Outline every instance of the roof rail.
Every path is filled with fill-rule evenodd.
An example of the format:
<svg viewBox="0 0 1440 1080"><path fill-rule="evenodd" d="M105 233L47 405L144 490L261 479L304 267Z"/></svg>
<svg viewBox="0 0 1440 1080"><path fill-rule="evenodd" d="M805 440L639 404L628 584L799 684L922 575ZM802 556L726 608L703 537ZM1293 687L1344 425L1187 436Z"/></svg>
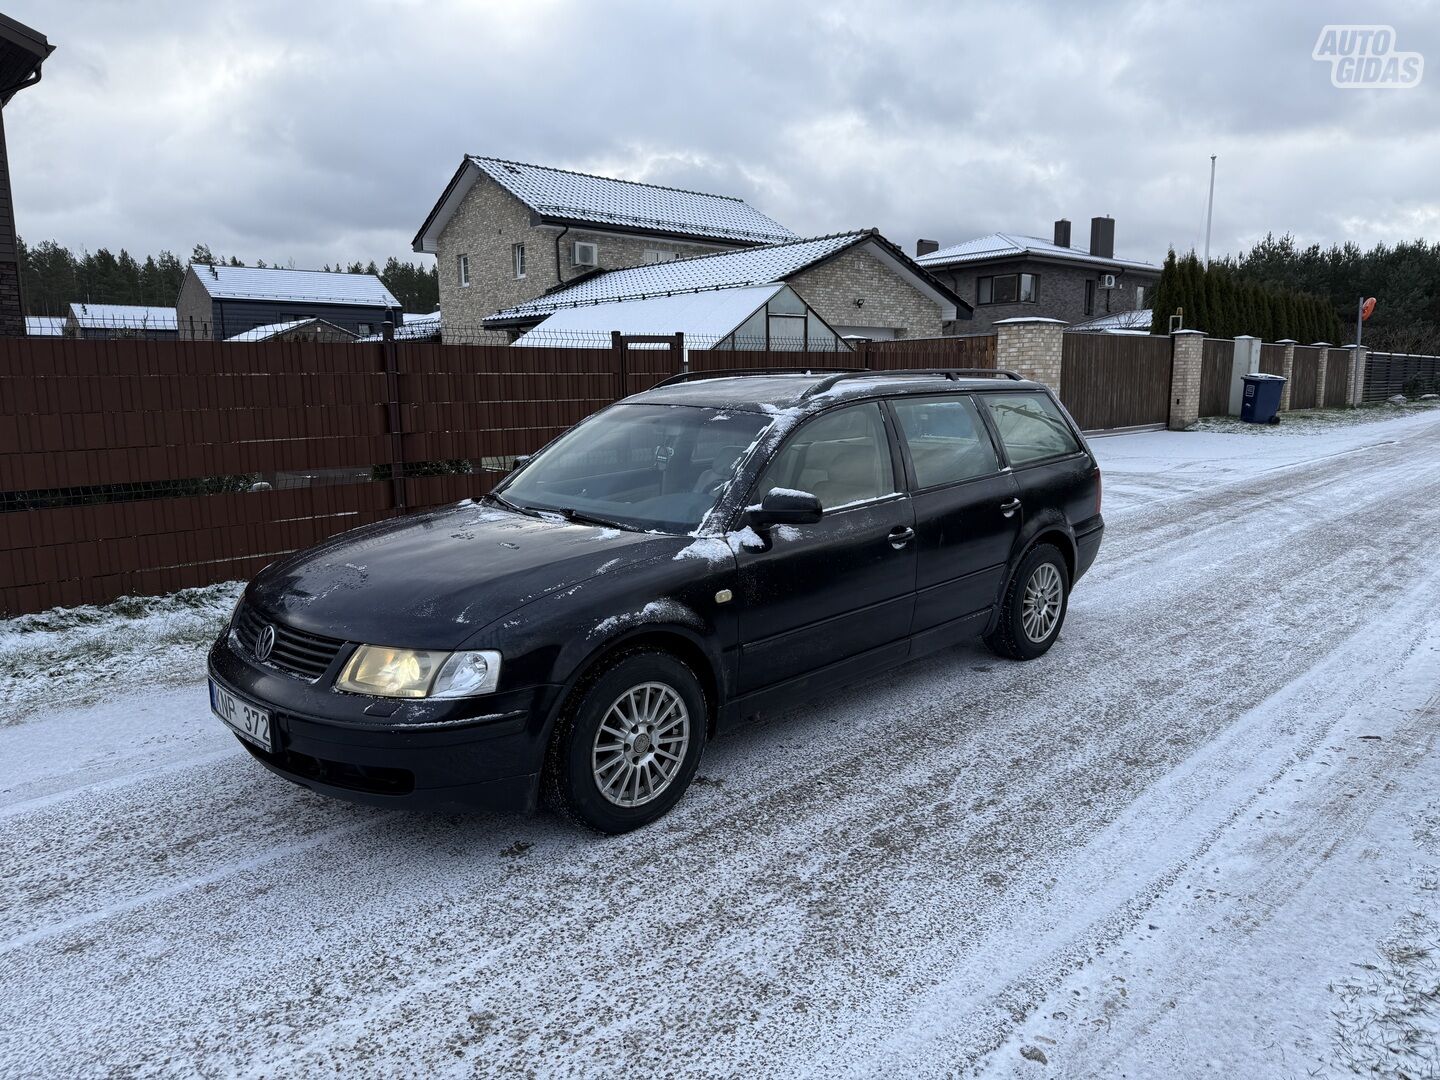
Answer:
<svg viewBox="0 0 1440 1080"><path fill-rule="evenodd" d="M994 368L945 368L941 369L908 369L851 371L835 375L814 384L802 394L802 400L824 393L842 381L862 376L942 377L951 381L963 378L1003 376L1014 381L1024 381L1023 376L1013 370Z"/></svg>
<svg viewBox="0 0 1440 1080"><path fill-rule="evenodd" d="M720 369L704 371L687 371L676 374L656 384L652 389L695 380L749 376L784 375L805 375L864 374L868 369L828 367Z"/></svg>

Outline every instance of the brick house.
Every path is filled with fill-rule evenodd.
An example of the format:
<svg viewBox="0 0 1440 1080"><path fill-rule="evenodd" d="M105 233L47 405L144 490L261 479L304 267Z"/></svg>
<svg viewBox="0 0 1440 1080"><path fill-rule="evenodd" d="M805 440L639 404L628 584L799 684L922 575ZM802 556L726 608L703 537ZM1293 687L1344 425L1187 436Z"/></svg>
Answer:
<svg viewBox="0 0 1440 1080"><path fill-rule="evenodd" d="M677 189L468 154L412 241L414 250L437 256L440 302L447 340L456 340L496 312L519 305L578 278L609 268L649 264L793 239L794 234L738 198Z"/></svg>
<svg viewBox="0 0 1440 1080"><path fill-rule="evenodd" d="M531 329L561 309L765 285L787 284L823 322L841 336L880 339L939 336L945 326L968 321L972 309L945 284L873 229L821 237L798 239L744 249L599 272L500 311L483 320L485 328L517 334Z"/></svg>
<svg viewBox="0 0 1440 1080"><path fill-rule="evenodd" d="M942 249L935 241L918 241L916 261L948 284L955 293L974 306L975 318L966 330L985 331L1001 320L1020 317L1047 317L1073 324L1104 315L1144 309L1160 277L1160 266L1114 255L1114 219L1107 217L1092 218L1089 248L1071 245L1071 223L1063 219L1055 222L1052 239L1005 233L995 233Z"/></svg>
<svg viewBox="0 0 1440 1080"><path fill-rule="evenodd" d="M188 266L176 304L180 339L226 340L256 328L319 319L357 337L378 332L385 321L401 324L401 305L376 275L336 272L199 264Z"/></svg>

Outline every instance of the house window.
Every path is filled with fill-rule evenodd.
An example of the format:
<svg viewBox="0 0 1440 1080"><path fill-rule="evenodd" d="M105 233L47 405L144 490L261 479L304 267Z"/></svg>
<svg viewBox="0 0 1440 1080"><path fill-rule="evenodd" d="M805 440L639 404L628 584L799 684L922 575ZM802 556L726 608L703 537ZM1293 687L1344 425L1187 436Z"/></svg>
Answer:
<svg viewBox="0 0 1440 1080"><path fill-rule="evenodd" d="M515 279L522 279L526 277L525 247L524 243L512 244L512 266Z"/></svg>
<svg viewBox="0 0 1440 1080"><path fill-rule="evenodd" d="M1145 304L1145 286L1136 286L1136 310L1144 309Z"/></svg>
<svg viewBox="0 0 1440 1080"><path fill-rule="evenodd" d="M663 263L676 260L679 256L677 252L668 250L658 249L645 249L643 255L643 262L646 264L654 264Z"/></svg>
<svg viewBox="0 0 1440 1080"><path fill-rule="evenodd" d="M469 274L469 269L468 254L459 254L457 257L457 276L460 287L468 287L470 283Z"/></svg>
<svg viewBox="0 0 1440 1080"><path fill-rule="evenodd" d="M977 279L977 303L982 304L993 304L1022 302L1031 303L1038 301L1038 275L1023 273L981 277Z"/></svg>
<svg viewBox="0 0 1440 1080"><path fill-rule="evenodd" d="M1097 283L1093 278L1085 280L1085 305L1084 312L1087 316L1095 314L1096 298L1096 293Z"/></svg>

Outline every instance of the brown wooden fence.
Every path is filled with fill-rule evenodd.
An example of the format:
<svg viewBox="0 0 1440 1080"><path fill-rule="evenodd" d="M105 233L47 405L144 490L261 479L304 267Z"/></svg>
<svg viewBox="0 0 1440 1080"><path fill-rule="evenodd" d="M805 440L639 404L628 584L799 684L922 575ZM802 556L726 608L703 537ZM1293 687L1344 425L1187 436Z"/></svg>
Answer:
<svg viewBox="0 0 1440 1080"><path fill-rule="evenodd" d="M1297 346L1294 350L1290 380L1290 406L1291 410L1310 409L1317 407L1317 381L1319 373L1319 357L1321 350L1310 346Z"/></svg>
<svg viewBox="0 0 1440 1080"><path fill-rule="evenodd" d="M1206 339L1203 343L1199 416L1203 417L1229 414L1233 370L1234 339Z"/></svg>
<svg viewBox="0 0 1440 1080"><path fill-rule="evenodd" d="M521 348L492 345L172 342L0 339L0 615L248 578L273 559L347 529L404 512L483 494L501 477L514 455L531 451L620 395L642 390L679 369L679 353L667 348ZM885 343L883 348L842 354L691 352L692 367L994 367L994 338Z"/></svg>
<svg viewBox="0 0 1440 1080"><path fill-rule="evenodd" d="M1278 376L1283 375L1284 357L1286 346L1272 343L1263 343L1260 348L1259 372Z"/></svg>
<svg viewBox="0 0 1440 1080"><path fill-rule="evenodd" d="M1169 337L1080 333L1066 333L1063 338L1060 398L1083 430L1098 430L1166 423L1168 417L1171 364L1171 342Z"/></svg>
<svg viewBox="0 0 1440 1080"><path fill-rule="evenodd" d="M1349 355L1344 349L1331 349L1328 356L1323 401L1323 407L1340 407L1347 404L1349 370Z"/></svg>

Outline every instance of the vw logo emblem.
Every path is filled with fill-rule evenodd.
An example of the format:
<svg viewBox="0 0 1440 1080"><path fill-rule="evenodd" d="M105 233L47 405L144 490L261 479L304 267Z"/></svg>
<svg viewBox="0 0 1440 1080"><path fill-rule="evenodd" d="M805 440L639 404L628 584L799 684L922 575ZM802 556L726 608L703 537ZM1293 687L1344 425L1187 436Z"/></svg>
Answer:
<svg viewBox="0 0 1440 1080"><path fill-rule="evenodd" d="M274 625L266 624L257 637L254 648L255 659L262 662L268 659L274 647L276 635Z"/></svg>

